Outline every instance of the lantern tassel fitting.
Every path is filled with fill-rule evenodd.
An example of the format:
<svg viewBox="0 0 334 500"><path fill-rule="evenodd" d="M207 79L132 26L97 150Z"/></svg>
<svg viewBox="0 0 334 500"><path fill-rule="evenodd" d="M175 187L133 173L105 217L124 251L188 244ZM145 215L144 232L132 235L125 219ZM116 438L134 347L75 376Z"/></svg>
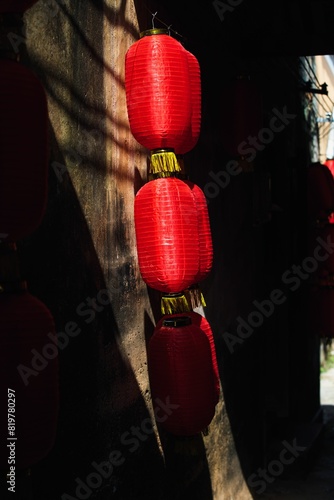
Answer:
<svg viewBox="0 0 334 500"><path fill-rule="evenodd" d="M203 294L200 289L198 284L196 284L191 286L185 290L185 294L187 297L188 302L191 309L194 309L202 306L206 308L206 303Z"/></svg>
<svg viewBox="0 0 334 500"><path fill-rule="evenodd" d="M150 169L151 173L155 174L159 173L168 172L181 172L181 167L175 153L172 149L160 149L156 150L152 150L151 152Z"/></svg>
<svg viewBox="0 0 334 500"><path fill-rule="evenodd" d="M161 298L161 311L163 315L180 313L181 312L188 312L192 310L187 297L185 293L181 292L178 293L163 294Z"/></svg>

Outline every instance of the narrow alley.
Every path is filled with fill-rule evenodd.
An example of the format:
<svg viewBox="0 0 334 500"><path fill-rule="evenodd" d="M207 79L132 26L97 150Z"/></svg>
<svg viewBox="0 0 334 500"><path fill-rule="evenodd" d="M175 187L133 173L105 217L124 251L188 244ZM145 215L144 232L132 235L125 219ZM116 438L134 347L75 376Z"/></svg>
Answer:
<svg viewBox="0 0 334 500"><path fill-rule="evenodd" d="M301 461L296 467L291 468L291 472L288 468L278 477L260 494L255 498L266 500L274 500L283 498L286 500L334 500L334 366L321 373L320 388L321 403L323 412L323 425L320 436L310 453L305 462Z"/></svg>

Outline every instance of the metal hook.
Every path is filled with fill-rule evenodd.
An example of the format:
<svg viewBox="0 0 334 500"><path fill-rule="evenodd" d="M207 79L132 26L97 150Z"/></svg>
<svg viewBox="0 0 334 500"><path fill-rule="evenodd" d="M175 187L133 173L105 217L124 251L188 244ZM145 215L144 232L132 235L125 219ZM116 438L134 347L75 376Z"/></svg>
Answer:
<svg viewBox="0 0 334 500"><path fill-rule="evenodd" d="M155 14L152 13L152 29L155 29L154 22L154 20L157 14L157 12L153 13Z"/></svg>

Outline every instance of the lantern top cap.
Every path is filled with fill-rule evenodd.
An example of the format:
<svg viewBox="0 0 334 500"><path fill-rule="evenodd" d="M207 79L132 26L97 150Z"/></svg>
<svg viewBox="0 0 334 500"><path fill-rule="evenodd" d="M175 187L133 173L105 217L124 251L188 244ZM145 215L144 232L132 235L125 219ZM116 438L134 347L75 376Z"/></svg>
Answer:
<svg viewBox="0 0 334 500"><path fill-rule="evenodd" d="M142 38L145 36L158 35L162 34L169 35L169 31L168 29L160 28L155 28L147 30L146 30L140 33L140 38Z"/></svg>
<svg viewBox="0 0 334 500"><path fill-rule="evenodd" d="M191 318L188 316L174 316L176 317L168 318L163 320L163 326L178 328L178 327L187 326L191 324Z"/></svg>

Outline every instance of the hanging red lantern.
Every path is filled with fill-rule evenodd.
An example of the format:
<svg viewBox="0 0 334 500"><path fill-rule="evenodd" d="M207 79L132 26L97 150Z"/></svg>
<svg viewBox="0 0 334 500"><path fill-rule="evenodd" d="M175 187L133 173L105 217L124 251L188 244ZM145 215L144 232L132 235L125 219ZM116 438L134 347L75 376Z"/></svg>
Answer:
<svg viewBox="0 0 334 500"><path fill-rule="evenodd" d="M208 426L214 417L217 399L215 388L214 375L210 342L205 332L197 325L192 323L190 317L182 315L163 319L161 326L155 328L148 345L148 364L151 392L153 400L169 401L173 407L166 417L160 420L160 426L172 434L187 436L198 434Z"/></svg>
<svg viewBox="0 0 334 500"><path fill-rule="evenodd" d="M27 10L37 2L37 0L1 0L0 3L0 13L23 13Z"/></svg>
<svg viewBox="0 0 334 500"><path fill-rule="evenodd" d="M334 159L327 159L324 163L324 164L330 171L334 180ZM329 222L330 224L334 224L334 212L332 212L329 216Z"/></svg>
<svg viewBox="0 0 334 500"><path fill-rule="evenodd" d="M324 164L330 171L333 177L334 177L334 159L326 159L326 162L325 160Z"/></svg>
<svg viewBox="0 0 334 500"><path fill-rule="evenodd" d="M204 298L199 286L199 283L207 277L212 268L213 256L213 250L210 223L206 199L204 194L200 187L191 181L185 180L184 182L188 185L194 198L197 210L198 224L199 254L199 265L198 272L192 284L180 294L174 293L163 294L161 298L161 310L163 314L169 314L190 311L197 307L206 306Z"/></svg>
<svg viewBox="0 0 334 500"><path fill-rule="evenodd" d="M139 267L143 279L148 286L165 293L177 293L205 278L209 271L212 257L208 233L208 219L206 215L199 190L192 183L184 181L175 177L167 177L149 181L137 192L134 205L134 215Z"/></svg>
<svg viewBox="0 0 334 500"><path fill-rule="evenodd" d="M214 338L210 323L208 321L204 316L194 311L186 312L168 315L163 316L156 324L156 329L160 329L162 326L164 321L169 319L182 318L182 317L191 319L191 324L198 326L206 335L209 340L211 350L212 360L212 366L214 377L214 389L216 396L216 404L218 403L221 391L220 384L220 378L218 365L215 344Z"/></svg>
<svg viewBox="0 0 334 500"><path fill-rule="evenodd" d="M312 276L314 283L318 283L320 285L334 285L334 253L329 250L326 250L326 242L334 242L334 224L328 223L322 226L313 226L309 228L308 235L309 240L308 247L308 254L314 257L317 262L317 268Z"/></svg>
<svg viewBox="0 0 334 500"><path fill-rule="evenodd" d="M177 160L176 154L183 154L193 148L198 139L200 127L201 108L200 103L201 87L199 65L194 56L184 49L178 41L168 34L168 30L154 29L141 33L141 38L128 49L125 59L125 84L127 108L131 132L137 141L143 146L151 151L151 169L152 173L163 172L180 172L180 167Z"/></svg>
<svg viewBox="0 0 334 500"><path fill-rule="evenodd" d="M317 162L310 165L308 169L307 180L307 191L308 213L310 218L313 223L322 224L326 224L329 222L329 218L334 211L334 180L329 168L319 162Z"/></svg>
<svg viewBox="0 0 334 500"><path fill-rule="evenodd" d="M30 69L15 61L7 59L0 59L0 209L0 233L8 241L17 241L29 235L39 226L45 211L47 194L48 158L48 114L46 94L40 81Z"/></svg>
<svg viewBox="0 0 334 500"><path fill-rule="evenodd" d="M221 86L222 105L221 106L222 110L220 118L221 128L221 137L222 145L227 153L234 157L244 157L249 149L249 137L257 137L263 126L263 108L262 97L257 84L247 76L242 76Z"/></svg>
<svg viewBox="0 0 334 500"><path fill-rule="evenodd" d="M56 433L59 397L58 392L58 357L57 344L54 321L49 310L42 302L25 290L20 293L0 293L0 354L2 370L0 386L3 402L8 399L8 412L2 411L0 418L0 426L2 441L12 445L12 449L2 445L0 453L0 469L9 470L8 459L10 452L15 458L15 470L25 469L35 464L47 456L54 444Z"/></svg>

